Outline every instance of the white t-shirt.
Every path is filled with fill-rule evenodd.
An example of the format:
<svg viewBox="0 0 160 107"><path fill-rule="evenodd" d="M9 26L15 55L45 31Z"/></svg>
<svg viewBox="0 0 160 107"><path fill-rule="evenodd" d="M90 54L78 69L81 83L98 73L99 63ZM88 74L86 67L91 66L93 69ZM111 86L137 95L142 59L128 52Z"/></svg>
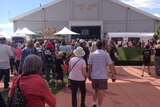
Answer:
<svg viewBox="0 0 160 107"><path fill-rule="evenodd" d="M70 71L69 75L69 79L79 81L84 81L85 79L85 77L82 72L82 68L86 68L86 63L84 59L78 57L74 57L70 59L69 64L70 68L72 68L72 66L74 68ZM76 62L76 65L74 67L73 66Z"/></svg>
<svg viewBox="0 0 160 107"><path fill-rule="evenodd" d="M0 68L5 69L9 69L10 67L10 57L13 56L13 53L10 47L5 44L0 44Z"/></svg>

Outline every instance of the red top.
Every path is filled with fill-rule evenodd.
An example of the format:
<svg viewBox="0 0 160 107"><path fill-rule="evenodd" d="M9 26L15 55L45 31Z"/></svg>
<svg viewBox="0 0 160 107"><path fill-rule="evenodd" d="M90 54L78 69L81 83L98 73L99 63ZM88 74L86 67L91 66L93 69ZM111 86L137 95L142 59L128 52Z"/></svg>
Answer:
<svg viewBox="0 0 160 107"><path fill-rule="evenodd" d="M17 48L15 51L16 55L15 58L16 60L20 60L21 56L22 50L21 48Z"/></svg>
<svg viewBox="0 0 160 107"><path fill-rule="evenodd" d="M56 99L51 92L48 85L47 84L47 83L40 75L36 74L31 74L33 75L25 76L20 77L20 81L19 82L20 88L23 94L26 106L27 107L45 107L45 103L46 103L51 107L55 107L56 105ZM10 97L13 91L13 89L16 84L17 76L13 81L10 92L9 91L9 95Z"/></svg>

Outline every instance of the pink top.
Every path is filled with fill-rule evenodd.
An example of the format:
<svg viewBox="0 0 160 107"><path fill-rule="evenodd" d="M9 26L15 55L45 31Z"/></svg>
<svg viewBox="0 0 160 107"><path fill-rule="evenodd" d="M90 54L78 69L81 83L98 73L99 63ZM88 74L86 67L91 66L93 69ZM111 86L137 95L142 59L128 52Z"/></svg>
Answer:
<svg viewBox="0 0 160 107"><path fill-rule="evenodd" d="M20 60L21 56L22 50L21 48L17 48L15 51L15 56L16 54L15 58L16 60Z"/></svg>
<svg viewBox="0 0 160 107"><path fill-rule="evenodd" d="M20 78L19 84L20 86L20 88L23 94L26 106L27 107L45 107L45 103L46 103L51 107L55 107L56 105L56 100L54 96L51 92L47 83L40 75L36 74L30 74L32 75L19 77L18 78ZM11 96L14 88L16 84L17 78L17 77L13 80L13 81L9 94L9 96Z"/></svg>

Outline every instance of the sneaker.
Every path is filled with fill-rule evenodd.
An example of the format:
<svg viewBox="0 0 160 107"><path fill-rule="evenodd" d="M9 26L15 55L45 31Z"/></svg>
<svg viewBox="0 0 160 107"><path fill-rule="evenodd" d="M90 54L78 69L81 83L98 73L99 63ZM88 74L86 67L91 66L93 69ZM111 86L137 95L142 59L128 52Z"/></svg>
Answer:
<svg viewBox="0 0 160 107"><path fill-rule="evenodd" d="M92 107L98 107L96 105L92 105Z"/></svg>

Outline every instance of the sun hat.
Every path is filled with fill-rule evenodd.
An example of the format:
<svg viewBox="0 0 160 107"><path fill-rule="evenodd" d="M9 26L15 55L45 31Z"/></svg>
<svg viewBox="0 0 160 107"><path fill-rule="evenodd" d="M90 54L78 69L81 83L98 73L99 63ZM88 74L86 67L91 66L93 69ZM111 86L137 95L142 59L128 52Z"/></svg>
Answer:
<svg viewBox="0 0 160 107"><path fill-rule="evenodd" d="M79 41L80 43L84 43L86 41L84 39L80 39Z"/></svg>
<svg viewBox="0 0 160 107"><path fill-rule="evenodd" d="M85 55L85 53L82 47L77 47L73 52L75 56L80 56L81 57Z"/></svg>

